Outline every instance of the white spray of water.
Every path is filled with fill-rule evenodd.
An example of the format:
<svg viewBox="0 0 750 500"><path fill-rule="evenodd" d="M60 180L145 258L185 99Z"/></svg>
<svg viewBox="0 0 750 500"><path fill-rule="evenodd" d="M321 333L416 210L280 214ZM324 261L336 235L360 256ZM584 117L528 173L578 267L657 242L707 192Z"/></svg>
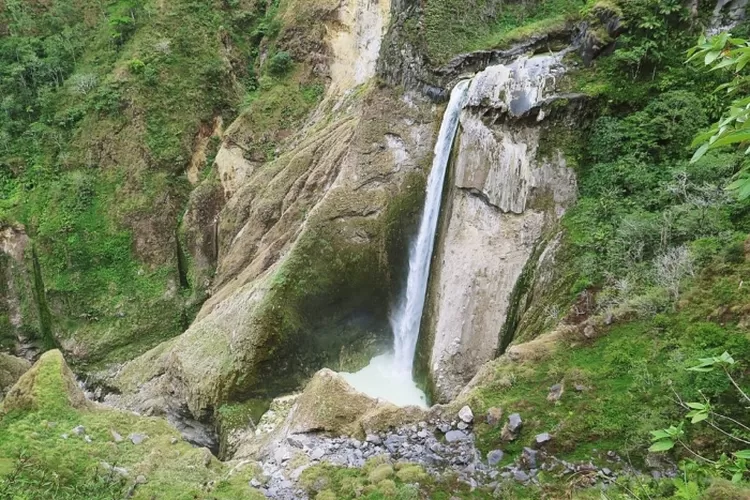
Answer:
<svg viewBox="0 0 750 500"><path fill-rule="evenodd" d="M458 125L460 113L465 104L470 81L466 80L458 83L452 91L449 103L444 114L435 149L432 167L429 175L424 209L421 219L417 236L410 246L409 259L409 269L405 294L391 315L390 320L394 335L394 367L397 371L408 374L410 378L424 305L439 214L445 175Z"/></svg>

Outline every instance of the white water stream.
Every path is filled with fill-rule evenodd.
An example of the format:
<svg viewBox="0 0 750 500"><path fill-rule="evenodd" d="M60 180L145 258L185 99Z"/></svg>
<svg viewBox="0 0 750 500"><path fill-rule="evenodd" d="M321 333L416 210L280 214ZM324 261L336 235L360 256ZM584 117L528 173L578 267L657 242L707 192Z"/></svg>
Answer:
<svg viewBox="0 0 750 500"><path fill-rule="evenodd" d="M412 377L412 369L427 288L446 170L458 125L460 113L466 103L470 80L463 80L455 86L444 114L435 149L432 167L428 179L425 204L417 236L410 245L409 258L409 268L406 291L389 317L394 336L394 353L374 357L368 366L355 374L341 373L354 388L371 396L387 400L398 405L409 405L426 406L426 396L416 385Z"/></svg>

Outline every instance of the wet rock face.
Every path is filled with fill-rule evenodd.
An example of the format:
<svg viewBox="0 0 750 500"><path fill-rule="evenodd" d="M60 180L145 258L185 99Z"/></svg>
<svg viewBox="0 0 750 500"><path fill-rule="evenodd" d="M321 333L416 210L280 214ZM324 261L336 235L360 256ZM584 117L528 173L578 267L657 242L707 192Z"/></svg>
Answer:
<svg viewBox="0 0 750 500"><path fill-rule="evenodd" d="M321 113L320 121L301 133L295 148L250 175L221 211L218 230L218 262L212 293L188 331L126 365L112 384L120 389L118 406L142 409L186 406L195 419L206 419L211 410L235 395L268 397L295 390L303 379L329 363L329 357L381 333L369 327L366 332L340 326L356 314L385 324L387 320L388 292L396 259L404 258L406 239L400 229L417 211L422 191L423 167L433 145L434 119L430 105L417 95L396 95L385 88L349 98L336 112Z"/></svg>
<svg viewBox="0 0 750 500"><path fill-rule="evenodd" d="M730 29L736 25L741 21L745 19L748 2L748 0L717 0L714 8L710 25L707 31L709 35L718 33Z"/></svg>
<svg viewBox="0 0 750 500"><path fill-rule="evenodd" d="M540 154L541 122L545 117L545 106L556 100L555 83L564 71L563 52L549 56L520 57L510 64L489 67L474 78L469 89L468 105L461 116L459 136L455 150L454 175L438 244L427 308L429 337L433 338L429 369L435 385L437 401L450 401L476 373L480 366L498 354L501 333L511 304L512 294L524 268L544 236L554 230L560 217L576 198L576 178L560 151Z"/></svg>

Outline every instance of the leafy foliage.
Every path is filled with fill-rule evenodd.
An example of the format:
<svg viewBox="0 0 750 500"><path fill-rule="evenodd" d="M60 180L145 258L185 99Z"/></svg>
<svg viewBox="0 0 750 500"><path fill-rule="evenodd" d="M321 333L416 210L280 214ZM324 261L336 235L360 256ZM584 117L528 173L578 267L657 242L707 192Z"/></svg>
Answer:
<svg viewBox="0 0 750 500"><path fill-rule="evenodd" d="M724 33L708 39L702 35L697 46L688 51L689 61L701 60L704 65L714 70L731 70L734 76L731 80L718 86L716 91L726 91L727 95L735 97L724 117L706 131L698 135L692 145L698 147L692 159L695 163L709 151L719 149L732 145L746 146L750 139L750 97L742 97L747 91L750 78L745 69L750 59L750 42L742 38L732 37L731 33ZM735 180L727 188L735 193L741 199L750 198L750 172L746 166L735 174ZM745 150L745 154L750 154L750 147Z"/></svg>

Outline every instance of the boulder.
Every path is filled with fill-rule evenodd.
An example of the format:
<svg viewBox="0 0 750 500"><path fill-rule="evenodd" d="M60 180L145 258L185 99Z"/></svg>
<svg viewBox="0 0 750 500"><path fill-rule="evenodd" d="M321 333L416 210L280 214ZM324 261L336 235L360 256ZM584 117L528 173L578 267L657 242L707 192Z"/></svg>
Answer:
<svg viewBox="0 0 750 500"><path fill-rule="evenodd" d="M32 365L27 360L6 354L0 352L0 402L3 399L5 392L11 388L18 380Z"/></svg>
<svg viewBox="0 0 750 500"><path fill-rule="evenodd" d="M297 401L289 416L289 433L296 434L317 431L325 431L337 434L353 434L358 430L356 424L360 418L379 404L376 400L356 391L337 373L329 369L323 369L317 372Z"/></svg>
<svg viewBox="0 0 750 500"><path fill-rule="evenodd" d="M548 442L552 439L552 438L550 434L546 432L542 433L535 436L535 441L538 447L539 446L543 445Z"/></svg>
<svg viewBox="0 0 750 500"><path fill-rule="evenodd" d="M7 393L3 405L3 410L7 412L17 410L31 411L43 409L58 409L62 407L69 406L76 408L84 408L92 405L78 386L74 375L68 366L59 350L52 350L43 354L39 359L29 370L24 373Z"/></svg>
<svg viewBox="0 0 750 500"><path fill-rule="evenodd" d="M463 431L459 430L451 430L446 433L445 436L446 441L450 443L459 441L463 441L469 439L469 435Z"/></svg>
<svg viewBox="0 0 750 500"><path fill-rule="evenodd" d="M487 459L488 463L490 466L494 466L498 464L502 459L504 455L504 453L500 450L491 450L487 455Z"/></svg>
<svg viewBox="0 0 750 500"><path fill-rule="evenodd" d="M508 421L503 428L501 432L501 438L505 441L512 441L516 439L520 431L523 424L520 416L518 413L514 413L509 416Z"/></svg>
<svg viewBox="0 0 750 500"><path fill-rule="evenodd" d="M473 412L469 406L463 406L460 410L458 414L459 419L467 424L471 424L473 422L474 418Z"/></svg>

